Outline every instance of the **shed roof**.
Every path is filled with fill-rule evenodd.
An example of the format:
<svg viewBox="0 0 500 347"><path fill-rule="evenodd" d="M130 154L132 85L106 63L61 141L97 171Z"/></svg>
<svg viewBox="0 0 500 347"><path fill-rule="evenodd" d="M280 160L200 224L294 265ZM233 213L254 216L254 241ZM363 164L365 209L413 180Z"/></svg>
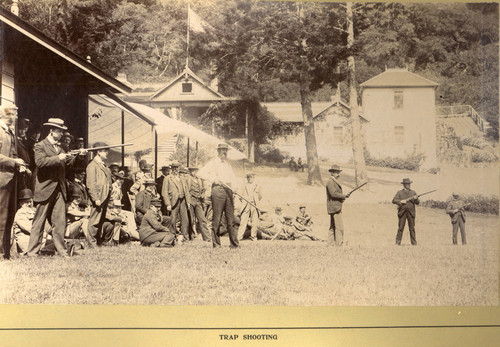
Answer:
<svg viewBox="0 0 500 347"><path fill-rule="evenodd" d="M438 83L432 81L416 74L405 69L388 69L382 73L360 84L361 88L375 88L398 87L437 87Z"/></svg>
<svg viewBox="0 0 500 347"><path fill-rule="evenodd" d="M0 7L0 21L57 55L94 78L103 83L108 87L110 87L112 92L130 93L132 90L130 85L119 81L76 54L54 40L50 38L40 31L5 8Z"/></svg>

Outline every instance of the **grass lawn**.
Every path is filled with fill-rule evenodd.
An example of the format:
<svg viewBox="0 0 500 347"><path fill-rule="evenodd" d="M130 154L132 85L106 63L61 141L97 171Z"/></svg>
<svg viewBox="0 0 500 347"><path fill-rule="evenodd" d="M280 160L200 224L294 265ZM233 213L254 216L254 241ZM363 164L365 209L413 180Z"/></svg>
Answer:
<svg viewBox="0 0 500 347"><path fill-rule="evenodd" d="M229 249L227 237L223 237L224 248L213 250L210 244L196 241L171 249L145 248L135 243L116 247L82 251L79 256L67 260L56 257L23 258L0 262L0 303L33 304L128 304L173 305L314 305L329 306L358 305L498 305L498 216L469 214L467 222L468 246L451 246L451 225L448 217L443 211L419 208L417 212L417 247L409 246L409 237L406 229L401 247L394 246L397 222L395 205L368 203L347 203L343 206L347 245L339 248L331 247L322 242L294 241L243 241L239 250ZM324 203L322 199L308 205L308 210L315 220L318 237L326 238L328 226ZM294 210L300 202L296 200L289 205Z"/></svg>

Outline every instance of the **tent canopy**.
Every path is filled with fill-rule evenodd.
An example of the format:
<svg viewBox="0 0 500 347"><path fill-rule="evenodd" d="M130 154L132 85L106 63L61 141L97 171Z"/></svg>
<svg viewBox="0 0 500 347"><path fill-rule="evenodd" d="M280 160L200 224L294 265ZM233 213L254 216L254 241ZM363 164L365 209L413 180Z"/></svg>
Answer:
<svg viewBox="0 0 500 347"><path fill-rule="evenodd" d="M170 118L156 109L138 103L128 103L113 95L109 97L102 95L91 95L89 99L89 142L104 141L111 144L122 143L121 126L122 113L124 117L124 143L134 143L133 147L125 147L125 153L130 155L138 151L143 151L154 148L154 137L151 132L155 129L159 140L170 138L176 135L182 135L216 150L217 146L225 141L183 122ZM244 154L229 145L228 160L241 160L247 158Z"/></svg>

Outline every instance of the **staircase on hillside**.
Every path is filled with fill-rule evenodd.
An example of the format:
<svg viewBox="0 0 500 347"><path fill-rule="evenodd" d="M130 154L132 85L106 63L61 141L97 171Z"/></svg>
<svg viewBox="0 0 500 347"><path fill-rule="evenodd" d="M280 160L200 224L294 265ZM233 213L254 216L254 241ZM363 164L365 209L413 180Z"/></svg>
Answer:
<svg viewBox="0 0 500 347"><path fill-rule="evenodd" d="M159 139L158 144L158 166L160 167L170 161L170 157L176 150L179 138L179 135L175 135L170 138L163 140L164 139Z"/></svg>
<svg viewBox="0 0 500 347"><path fill-rule="evenodd" d="M456 106L444 106L436 107L436 116L438 120L451 127L454 129L457 136L469 136L480 137L484 136L491 127L488 121L483 119L471 105L458 105Z"/></svg>

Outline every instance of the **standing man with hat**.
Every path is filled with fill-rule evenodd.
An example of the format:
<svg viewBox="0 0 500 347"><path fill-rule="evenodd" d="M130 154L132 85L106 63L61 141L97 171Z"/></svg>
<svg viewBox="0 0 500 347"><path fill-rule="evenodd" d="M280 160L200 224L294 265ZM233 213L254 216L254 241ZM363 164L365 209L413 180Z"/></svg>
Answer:
<svg viewBox="0 0 500 347"><path fill-rule="evenodd" d="M172 171L164 183L162 189L161 196L168 211L171 211L171 231L176 235L176 226L177 220L180 216L181 228L181 233L184 240L189 240L189 222L188 209L191 203L189 193L184 179L179 176L179 164L176 160L170 164Z"/></svg>
<svg viewBox="0 0 500 347"><path fill-rule="evenodd" d="M111 195L112 187L112 175L110 169L106 166L104 162L107 158L109 150L107 149L102 149L97 151L93 160L87 165L86 172L87 187L92 205L89 219L88 232L88 239L91 248L101 244L102 229ZM96 142L93 147L103 147L108 145L103 142Z"/></svg>
<svg viewBox="0 0 500 347"><path fill-rule="evenodd" d="M35 186L34 201L37 205L32 227L28 249L27 256L34 256L38 255L42 245L43 233L46 220L52 225L52 235L55 248L60 256L68 256L64 239L66 227L66 206L65 202L68 201L68 190L66 178L66 168L73 163L76 157L66 153L61 147L60 141L64 133L67 129L62 119L56 118L50 118L47 122L42 125L49 127L49 133L47 137L34 146L35 161L36 167L34 175L36 176ZM79 154L86 154L86 150L81 150Z"/></svg>
<svg viewBox="0 0 500 347"><path fill-rule="evenodd" d="M234 210L233 189L236 179L232 167L227 161L228 145L224 143L218 144L217 152L218 156L207 163L199 172L199 176L212 183L211 199L213 212L212 219L212 242L214 248L221 247L220 238L220 229L222 214L224 213L226 220L230 243L230 248L239 248L238 236L233 226L234 218Z"/></svg>
<svg viewBox="0 0 500 347"><path fill-rule="evenodd" d="M465 245L467 244L466 239L465 225L466 217L464 208L466 206L463 201L457 193L452 193L452 196L447 205L446 212L450 216L452 225L452 241L454 245L457 245L457 241L458 229L460 229L462 244Z"/></svg>
<svg viewBox="0 0 500 347"><path fill-rule="evenodd" d="M420 202L415 191L410 189L411 183L414 183L408 178L404 178L401 184L403 184L403 189L397 192L392 201L392 203L398 205L398 230L395 241L396 245L400 245L404 228L407 220L410 234L411 245L417 245L415 230L415 220L416 212L415 205L418 205Z"/></svg>
<svg viewBox="0 0 500 347"><path fill-rule="evenodd" d="M14 221L16 210L16 173L23 171L27 164L22 159L17 158L16 139L13 129L17 115L17 107L12 104L6 105L4 100L0 108L0 252L6 260L10 257L11 231L12 225Z"/></svg>
<svg viewBox="0 0 500 347"><path fill-rule="evenodd" d="M208 231L207 222L205 215L203 203L204 199L205 189L203 181L197 174L199 169L196 167L189 167L189 169L191 176L187 181L188 183L188 191L190 195L191 207L191 215L192 219L197 219L190 222L196 223L199 232L201 233L203 241L210 241L210 235Z"/></svg>
<svg viewBox="0 0 500 347"><path fill-rule="evenodd" d="M170 165L166 165L161 167L161 171L162 175L156 179L157 189L157 193L161 194L163 186L163 184L170 173ZM165 206L162 198L162 204L161 211L163 215L167 214L166 206Z"/></svg>
<svg viewBox="0 0 500 347"><path fill-rule="evenodd" d="M339 181L341 169L338 165L332 165L329 171L331 175L326 185L327 203L327 211L330 217L330 223L328 241L329 245L335 245L340 246L343 244L344 234L344 227L342 215L342 205L345 199L349 197L349 194L344 195L342 191L342 187Z"/></svg>
<svg viewBox="0 0 500 347"><path fill-rule="evenodd" d="M245 183L241 192L241 196L250 202L249 203L240 198L240 200L243 204L243 207L241 209L240 220L240 224L238 230L238 240L243 240L245 232L250 221L251 229L250 240L255 241L257 240L257 233L259 221L259 214L256 208L249 204L251 203L256 206L261 202L262 196L260 188L254 181L256 175L252 172L248 172L246 175L247 182Z"/></svg>

